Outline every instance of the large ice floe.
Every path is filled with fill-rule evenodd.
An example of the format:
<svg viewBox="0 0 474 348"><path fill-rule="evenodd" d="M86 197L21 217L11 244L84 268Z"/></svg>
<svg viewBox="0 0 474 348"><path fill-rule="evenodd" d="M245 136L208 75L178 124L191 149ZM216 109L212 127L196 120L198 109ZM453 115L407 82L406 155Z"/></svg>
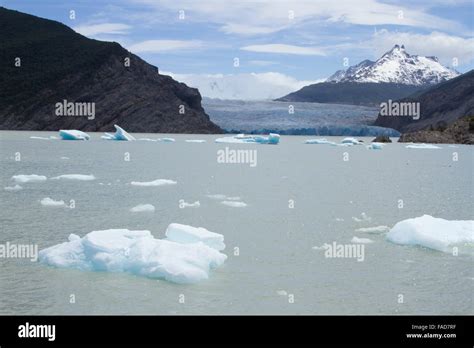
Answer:
<svg viewBox="0 0 474 348"><path fill-rule="evenodd" d="M107 140L127 141L131 141L135 140L135 138L123 129L117 125L114 125L116 131L114 134L106 133L100 138Z"/></svg>
<svg viewBox="0 0 474 348"><path fill-rule="evenodd" d="M62 140L88 140L91 138L90 137L87 133L77 130L59 130L59 134Z"/></svg>
<svg viewBox="0 0 474 348"><path fill-rule="evenodd" d="M29 175L19 174L21 175L16 175L12 176L12 180L13 180L18 183L37 182L42 182L47 180L47 177L45 176L33 174Z"/></svg>
<svg viewBox="0 0 474 348"><path fill-rule="evenodd" d="M272 144L274 145L279 143L280 139L280 135L275 133L271 133L267 136L238 134L238 135L228 137L224 137L215 139L215 143L251 143L268 144Z"/></svg>
<svg viewBox="0 0 474 348"><path fill-rule="evenodd" d="M474 243L474 220L447 220L440 218L436 218L429 215L422 215L424 216L404 220L399 222L390 230L386 236L387 240L397 244L408 245L416 245L444 252L452 252L452 247L461 245Z"/></svg>
<svg viewBox="0 0 474 348"><path fill-rule="evenodd" d="M210 269L215 269L224 263L227 256L219 251L224 247L222 235L210 232L202 228L176 224L171 224L166 231L167 239L156 239L148 230L134 231L123 229L115 229L92 231L81 238L77 235L71 234L66 242L39 251L39 261L45 264L62 268L69 268L90 271L123 272L151 278L163 279L177 283L195 283L209 278Z"/></svg>

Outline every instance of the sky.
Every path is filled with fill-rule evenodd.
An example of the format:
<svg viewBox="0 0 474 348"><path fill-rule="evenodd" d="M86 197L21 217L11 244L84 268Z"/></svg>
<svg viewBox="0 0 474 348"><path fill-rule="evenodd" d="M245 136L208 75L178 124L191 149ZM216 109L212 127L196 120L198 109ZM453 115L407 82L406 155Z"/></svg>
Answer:
<svg viewBox="0 0 474 348"><path fill-rule="evenodd" d="M2 6L64 23L87 37L108 41L115 41L178 80L195 85L206 83L208 88L216 80L220 89L234 87L236 95L251 87L254 94L261 90L270 93L282 93L286 90L292 91L311 83L322 81L336 71L358 63L365 59L375 60L396 44L404 44L408 53L438 57L441 63L464 73L474 68L474 0L423 0L415 1L369 0L139 0L0 0Z"/></svg>

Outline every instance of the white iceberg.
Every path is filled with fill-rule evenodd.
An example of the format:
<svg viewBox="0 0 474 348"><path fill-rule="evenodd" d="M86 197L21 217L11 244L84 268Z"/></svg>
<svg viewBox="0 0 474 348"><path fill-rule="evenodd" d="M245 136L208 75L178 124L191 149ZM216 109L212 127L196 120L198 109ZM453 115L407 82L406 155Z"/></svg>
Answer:
<svg viewBox="0 0 474 348"><path fill-rule="evenodd" d="M238 201L230 201L226 200L221 202L222 204L227 206L239 208L244 207L248 206L247 205L246 203Z"/></svg>
<svg viewBox="0 0 474 348"><path fill-rule="evenodd" d="M207 140L197 139L186 139L185 142L192 143L205 143L206 141Z"/></svg>
<svg viewBox="0 0 474 348"><path fill-rule="evenodd" d="M22 190L22 186L21 186L17 184L14 186L10 186L4 187L4 190L14 192L12 191L17 191Z"/></svg>
<svg viewBox="0 0 474 348"><path fill-rule="evenodd" d="M67 242L44 249L39 252L39 261L45 264L62 268L69 268L90 271L124 272L146 277L162 279L177 283L194 283L208 278L210 270L221 266L226 259L226 255L208 246L202 242L190 243L179 243L168 240L155 239L149 231L132 231L125 229L109 229L111 230L93 231L81 238L75 234L71 234Z"/></svg>
<svg viewBox="0 0 474 348"><path fill-rule="evenodd" d="M346 137L340 142L343 144L361 145L364 143L352 137Z"/></svg>
<svg viewBox="0 0 474 348"><path fill-rule="evenodd" d="M382 150L384 145L383 143L374 142L367 146L368 149L375 150Z"/></svg>
<svg viewBox="0 0 474 348"><path fill-rule="evenodd" d="M335 145L335 143L331 141L329 141L325 138L322 138L318 139L309 139L305 141L305 144L326 144Z"/></svg>
<svg viewBox="0 0 474 348"><path fill-rule="evenodd" d="M44 198L40 201L41 205L45 206L56 207L66 207L66 205L64 201L63 200L57 201L56 201L48 197L47 197L45 198Z"/></svg>
<svg viewBox="0 0 474 348"><path fill-rule="evenodd" d="M62 139L65 140L88 140L91 138L90 137L87 133L77 130L59 130L59 134Z"/></svg>
<svg viewBox="0 0 474 348"><path fill-rule="evenodd" d="M396 244L409 245L416 245L444 252L452 252L450 246L468 243L474 243L474 220L447 220L440 218L436 218L429 215L424 215L420 217L404 220L397 223L389 232L386 236L387 240Z"/></svg>
<svg viewBox="0 0 474 348"><path fill-rule="evenodd" d="M228 137L224 137L215 139L215 143L252 143L267 144L271 144L275 145L279 143L280 139L280 135L275 133L271 133L267 136L255 135L251 135L239 134L234 136Z"/></svg>
<svg viewBox="0 0 474 348"><path fill-rule="evenodd" d="M158 179L153 181L147 182L143 182L133 181L129 184L136 186L156 186L173 185L177 184L177 182L172 180L164 179Z"/></svg>
<svg viewBox="0 0 474 348"><path fill-rule="evenodd" d="M362 244L366 244L373 243L373 240L366 238L359 238L355 236L351 239L351 243Z"/></svg>
<svg viewBox="0 0 474 348"><path fill-rule="evenodd" d="M155 211L155 207L153 205L149 204L140 204L130 209L130 211L135 213L138 212L153 212Z"/></svg>
<svg viewBox="0 0 474 348"><path fill-rule="evenodd" d="M192 203L184 202L186 201L180 201L179 204L180 208L195 207L197 208L200 207L200 201L196 201Z"/></svg>
<svg viewBox="0 0 474 348"><path fill-rule="evenodd" d="M359 228L354 231L359 232L373 234L381 233L389 230L389 227L384 225L380 225L380 226L371 227L363 228Z"/></svg>
<svg viewBox="0 0 474 348"><path fill-rule="evenodd" d="M12 176L12 178L15 182L19 183L36 182L40 182L48 180L46 176L32 174L30 175L26 175L20 174L22 175L18 175Z"/></svg>
<svg viewBox="0 0 474 348"><path fill-rule="evenodd" d="M209 247L214 249L220 251L225 249L224 239L223 235L209 231L207 229L200 227L196 227L175 223L171 223L168 227L165 234L168 240L175 242L184 244L201 242Z"/></svg>
<svg viewBox="0 0 474 348"><path fill-rule="evenodd" d="M114 134L106 133L100 138L107 140L126 141L131 141L135 140L135 138L123 129L117 125L114 125L116 131Z"/></svg>
<svg viewBox="0 0 474 348"><path fill-rule="evenodd" d="M54 177L50 178L53 180L58 180L63 179L70 180L89 181L95 180L95 176L94 175L74 174L63 174L65 175L61 175Z"/></svg>
<svg viewBox="0 0 474 348"><path fill-rule="evenodd" d="M426 144L422 143L423 144L411 144L406 146L406 148L415 149L441 149L441 147L434 145L430 144Z"/></svg>

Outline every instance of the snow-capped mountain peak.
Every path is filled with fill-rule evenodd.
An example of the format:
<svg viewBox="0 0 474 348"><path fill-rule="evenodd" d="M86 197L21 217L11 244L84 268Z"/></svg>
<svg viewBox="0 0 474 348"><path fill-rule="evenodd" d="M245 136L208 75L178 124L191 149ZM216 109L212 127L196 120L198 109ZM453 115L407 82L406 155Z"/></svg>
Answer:
<svg viewBox="0 0 474 348"><path fill-rule="evenodd" d="M326 80L329 82L349 82L366 83L370 82L375 83L395 83L411 85L419 85L436 84L458 76L458 72L440 64L437 58L433 56L426 57L424 56L411 55L406 52L404 45L395 45L391 50L382 55L379 59L374 62L366 60L345 70L338 71Z"/></svg>

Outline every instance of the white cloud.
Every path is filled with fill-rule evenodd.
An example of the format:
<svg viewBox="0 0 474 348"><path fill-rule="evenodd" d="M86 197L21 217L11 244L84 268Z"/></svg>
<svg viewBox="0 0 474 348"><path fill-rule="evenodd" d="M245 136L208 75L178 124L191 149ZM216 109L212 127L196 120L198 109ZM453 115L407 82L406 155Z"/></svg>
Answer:
<svg viewBox="0 0 474 348"><path fill-rule="evenodd" d="M283 0L238 1L204 0L196 1L190 0L133 0L137 2L147 4L161 13L165 10L176 12L183 10L191 15L185 17L195 21L218 23L222 32L244 35L259 35L275 32L304 23L317 23L325 25L329 23L340 22L359 25L396 25L452 31L459 31L464 30L461 25L453 21L429 14L427 6L405 3L401 5L394 3L385 3L379 0L317 0L295 0L291 1ZM295 18L290 18L293 13Z"/></svg>
<svg viewBox="0 0 474 348"><path fill-rule="evenodd" d="M291 45L281 44L264 44L262 45L253 45L242 47L241 46L241 50L256 52L269 53L285 54L304 55L313 55L324 56L325 52L319 48L315 47L307 47Z"/></svg>
<svg viewBox="0 0 474 348"><path fill-rule="evenodd" d="M203 42L196 40L149 40L141 42L128 46L127 48L134 53L156 53L176 51L183 50L198 49L204 47Z"/></svg>
<svg viewBox="0 0 474 348"><path fill-rule="evenodd" d="M315 80L298 80L290 76L277 72L255 73L229 74L179 74L167 72L162 72L162 74L169 75L178 81L183 82L192 87L198 88L200 92L204 97L224 99L255 100L275 99L297 90L307 85L325 81L325 79Z"/></svg>
<svg viewBox="0 0 474 348"><path fill-rule="evenodd" d="M380 30L374 34L371 44L376 55L379 56L389 49L395 44L404 44L408 53L427 56L437 56L441 62L447 66L451 66L454 58L457 58L459 65L467 64L474 60L474 38L465 38L454 36L439 32L433 32L429 34L423 34L404 32L393 32L386 30Z"/></svg>
<svg viewBox="0 0 474 348"><path fill-rule="evenodd" d="M131 26L126 24L118 23L103 23L99 24L95 24L79 26L72 28L77 32L85 36L93 36L105 34L110 35L118 35L127 34Z"/></svg>

